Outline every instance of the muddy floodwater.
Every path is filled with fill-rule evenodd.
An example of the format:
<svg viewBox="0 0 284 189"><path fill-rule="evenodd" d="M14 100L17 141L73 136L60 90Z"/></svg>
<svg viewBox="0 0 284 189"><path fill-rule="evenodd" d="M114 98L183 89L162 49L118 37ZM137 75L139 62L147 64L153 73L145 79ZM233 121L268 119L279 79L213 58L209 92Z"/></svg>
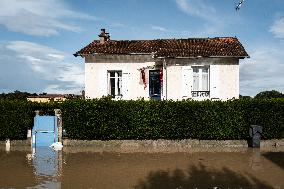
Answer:
<svg viewBox="0 0 284 189"><path fill-rule="evenodd" d="M200 151L196 150L193 152L151 153L103 152L94 151L82 148L76 150L65 148L60 153L47 148L38 150L33 155L30 150L16 149L6 152L5 149L0 150L0 188L93 188L116 189L155 189L212 188L269 188L284 189L284 151L275 149L273 150L257 150L249 149L233 150L229 152Z"/></svg>

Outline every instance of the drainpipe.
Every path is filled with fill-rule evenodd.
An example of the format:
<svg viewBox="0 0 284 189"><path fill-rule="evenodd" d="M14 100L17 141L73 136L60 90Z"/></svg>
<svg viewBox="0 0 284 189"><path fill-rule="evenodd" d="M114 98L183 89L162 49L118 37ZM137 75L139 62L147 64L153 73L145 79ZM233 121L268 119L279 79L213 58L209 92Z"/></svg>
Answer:
<svg viewBox="0 0 284 189"><path fill-rule="evenodd" d="M167 66L165 58L163 60L163 67L165 70L166 84L165 89L165 93L166 95L165 96L167 101Z"/></svg>

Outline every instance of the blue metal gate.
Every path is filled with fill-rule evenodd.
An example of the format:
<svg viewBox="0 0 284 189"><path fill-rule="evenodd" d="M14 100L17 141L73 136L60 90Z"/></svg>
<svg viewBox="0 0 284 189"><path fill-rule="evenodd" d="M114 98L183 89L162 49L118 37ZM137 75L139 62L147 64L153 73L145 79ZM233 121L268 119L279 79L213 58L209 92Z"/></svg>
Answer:
<svg viewBox="0 0 284 189"><path fill-rule="evenodd" d="M35 169L35 173L39 178L48 177L46 178L52 177L54 178L38 185L39 188L61 188L61 184L58 178L61 173L62 167L62 152L56 151L49 147L49 146L55 142L58 142L58 131L57 122L58 116L44 116L36 115L34 118L34 126L32 132L32 152L34 157L32 161Z"/></svg>
<svg viewBox="0 0 284 189"><path fill-rule="evenodd" d="M42 147L49 146L55 142L58 142L58 137L57 120L57 116L42 116L36 115L34 119L34 125L32 133L32 142L33 148L38 147Z"/></svg>

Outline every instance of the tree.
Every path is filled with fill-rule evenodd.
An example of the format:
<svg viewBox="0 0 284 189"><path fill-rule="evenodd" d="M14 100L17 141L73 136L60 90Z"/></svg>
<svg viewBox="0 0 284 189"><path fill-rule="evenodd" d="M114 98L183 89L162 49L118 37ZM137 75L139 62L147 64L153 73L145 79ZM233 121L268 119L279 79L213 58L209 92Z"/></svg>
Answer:
<svg viewBox="0 0 284 189"><path fill-rule="evenodd" d="M271 90L273 91L264 91L259 93L254 97L257 99L265 99L280 98L284 98L284 94L282 94L282 93L275 90Z"/></svg>
<svg viewBox="0 0 284 189"><path fill-rule="evenodd" d="M251 96L247 96L239 95L239 99L252 99L252 97Z"/></svg>
<svg viewBox="0 0 284 189"><path fill-rule="evenodd" d="M5 93L0 94L0 99L16 99L27 100L25 99L29 96L37 96L37 94L35 93L32 94L27 92L23 92L16 90L16 91L5 94Z"/></svg>

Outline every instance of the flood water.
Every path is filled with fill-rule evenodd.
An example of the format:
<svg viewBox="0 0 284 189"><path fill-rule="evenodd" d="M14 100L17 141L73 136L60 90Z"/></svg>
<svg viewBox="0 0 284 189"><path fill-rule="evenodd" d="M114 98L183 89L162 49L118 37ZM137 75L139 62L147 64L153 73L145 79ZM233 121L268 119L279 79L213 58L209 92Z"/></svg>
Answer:
<svg viewBox="0 0 284 189"><path fill-rule="evenodd" d="M263 151L263 150L244 149L231 152L207 152L205 151L161 153L144 153L100 152L82 148L74 150L74 149L63 148L63 151L56 152L48 148L37 150L33 157L31 151L22 149L12 150L8 152L0 149L0 188L85 188L126 189L130 188L137 189L156 189L213 188L269 188L284 189L284 151L274 150Z"/></svg>

